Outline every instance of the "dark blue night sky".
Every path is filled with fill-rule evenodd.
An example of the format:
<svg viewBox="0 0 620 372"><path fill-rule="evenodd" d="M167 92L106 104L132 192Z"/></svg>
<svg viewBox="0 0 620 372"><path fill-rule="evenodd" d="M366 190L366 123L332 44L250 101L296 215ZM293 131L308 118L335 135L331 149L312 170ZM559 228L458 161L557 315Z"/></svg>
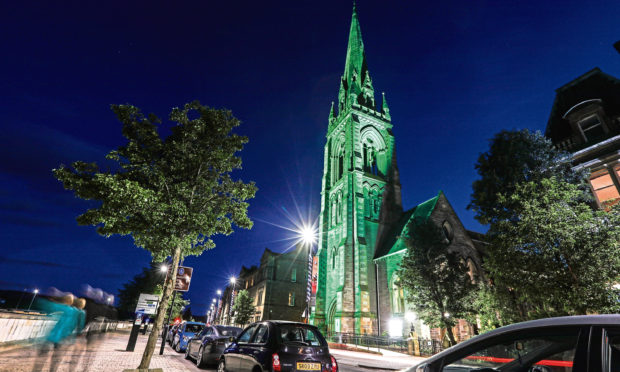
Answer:
<svg viewBox="0 0 620 372"><path fill-rule="evenodd" d="M257 183L259 190L248 212L255 222L254 228L216 239L217 247L199 257L188 257L185 263L195 268L190 294L193 314L203 314L215 291L242 267L257 263L265 246L279 252L291 247L291 232L272 224L293 227L291 219L314 219L318 216L324 145L330 102L336 99L344 63L351 13L350 1L182 2L105 2L105 7L94 7L95 2L26 2L5 4L0 11L0 72L0 121L2 137L0 150L0 289L55 288L77 292L83 283L113 293L151 261L147 251L134 247L130 238L98 236L92 227L77 226L75 219L89 204L76 198L52 177L51 168L77 160L97 161L122 142L120 127L108 105L127 102L165 118L172 108L196 99L209 106L230 109L243 123L238 131L251 139L242 154L244 166L237 176ZM532 1L467 1L433 2L359 0L358 9L369 68L377 94L384 90L392 113L405 209L444 191L468 229L484 231L466 208L476 174L473 166L479 154L488 148L488 139L501 129L525 128L544 130L556 88L597 66L607 73L620 77L620 56L611 45L620 38L620 2Z"/></svg>

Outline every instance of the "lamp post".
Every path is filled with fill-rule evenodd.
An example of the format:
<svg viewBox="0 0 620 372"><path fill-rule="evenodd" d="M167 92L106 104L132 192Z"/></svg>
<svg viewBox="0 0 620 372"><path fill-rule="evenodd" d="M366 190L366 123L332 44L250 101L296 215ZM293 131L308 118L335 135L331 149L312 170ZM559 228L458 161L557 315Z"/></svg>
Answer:
<svg viewBox="0 0 620 372"><path fill-rule="evenodd" d="M222 292L219 288L216 292L218 296L218 300L216 304L215 312L214 317L214 322L217 322L218 320L218 315L220 314L221 298Z"/></svg>
<svg viewBox="0 0 620 372"><path fill-rule="evenodd" d="M34 292L32 299L28 308L28 310L30 310L34 300L39 291L38 289L34 289L33 294Z"/></svg>
<svg viewBox="0 0 620 372"><path fill-rule="evenodd" d="M313 245L316 240L316 231L312 226L304 225L300 231L299 231L301 243L308 248L308 253L307 281L306 300L306 307L305 311L306 319L306 323L309 323L309 319L310 303L312 288L312 278L313 256Z"/></svg>
<svg viewBox="0 0 620 372"><path fill-rule="evenodd" d="M230 279L231 287L230 301L229 305L228 314L228 325L232 324L232 309L234 302L234 296L236 281L236 279L233 275Z"/></svg>

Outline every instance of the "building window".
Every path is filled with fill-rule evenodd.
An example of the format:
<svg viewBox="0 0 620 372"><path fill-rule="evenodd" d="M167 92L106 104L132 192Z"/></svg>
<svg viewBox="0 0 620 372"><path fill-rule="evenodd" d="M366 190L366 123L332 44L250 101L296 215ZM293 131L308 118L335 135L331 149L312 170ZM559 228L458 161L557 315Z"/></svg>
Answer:
<svg viewBox="0 0 620 372"><path fill-rule="evenodd" d="M614 200L620 198L620 194L613 181L612 176L607 169L593 173L590 179L591 186L598 201L602 206L609 204L613 204ZM620 173L620 167L616 169L616 174Z"/></svg>
<svg viewBox="0 0 620 372"><path fill-rule="evenodd" d="M263 288L259 289L257 296L257 301L256 305L259 306L263 305L262 304L263 298Z"/></svg>
<svg viewBox="0 0 620 372"><path fill-rule="evenodd" d="M605 135L605 131L602 123L598 116L599 115L593 115L584 119L579 122L579 126L583 135L583 137L586 142L595 140L600 139Z"/></svg>
<svg viewBox="0 0 620 372"><path fill-rule="evenodd" d="M296 282L296 268L293 268L291 272L291 282Z"/></svg>
<svg viewBox="0 0 620 372"><path fill-rule="evenodd" d="M442 227L443 232L444 236L448 243L451 243L453 239L454 235L454 232L452 226L449 221L447 221L447 220L443 222Z"/></svg>
<svg viewBox="0 0 620 372"><path fill-rule="evenodd" d="M288 306L295 306L295 293L293 292L289 292L288 302Z"/></svg>

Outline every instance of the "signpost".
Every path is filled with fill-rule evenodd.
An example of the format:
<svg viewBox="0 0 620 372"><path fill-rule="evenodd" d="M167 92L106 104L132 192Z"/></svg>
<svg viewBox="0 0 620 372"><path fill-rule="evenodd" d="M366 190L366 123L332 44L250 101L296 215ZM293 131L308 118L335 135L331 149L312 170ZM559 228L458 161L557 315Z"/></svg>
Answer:
<svg viewBox="0 0 620 372"><path fill-rule="evenodd" d="M146 315L152 315L156 313L158 305L160 300L158 295L141 293L139 297L137 305L135 310L135 314L136 314L134 323L132 327L130 335L126 349L126 351L134 351L135 346L142 321ZM147 326L145 323L145 331Z"/></svg>
<svg viewBox="0 0 620 372"><path fill-rule="evenodd" d="M193 268L189 267L179 266L178 268L175 285L174 289L175 291L188 292L190 284L193 271Z"/></svg>
<svg viewBox="0 0 620 372"><path fill-rule="evenodd" d="M156 314L157 309L160 300L159 295L141 293L136 307L135 312L141 312L147 315L152 315Z"/></svg>

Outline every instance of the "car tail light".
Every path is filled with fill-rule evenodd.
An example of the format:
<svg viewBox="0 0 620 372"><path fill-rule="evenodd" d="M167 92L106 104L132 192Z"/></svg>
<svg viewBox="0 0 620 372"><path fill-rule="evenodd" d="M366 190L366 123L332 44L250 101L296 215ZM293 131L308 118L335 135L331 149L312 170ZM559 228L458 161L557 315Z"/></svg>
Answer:
<svg viewBox="0 0 620 372"><path fill-rule="evenodd" d="M272 356L272 368L273 372L280 372L281 370L281 366L279 356L276 352Z"/></svg>
<svg viewBox="0 0 620 372"><path fill-rule="evenodd" d="M331 372L338 372L338 367L336 359L331 355L330 355L332 367L331 370Z"/></svg>

